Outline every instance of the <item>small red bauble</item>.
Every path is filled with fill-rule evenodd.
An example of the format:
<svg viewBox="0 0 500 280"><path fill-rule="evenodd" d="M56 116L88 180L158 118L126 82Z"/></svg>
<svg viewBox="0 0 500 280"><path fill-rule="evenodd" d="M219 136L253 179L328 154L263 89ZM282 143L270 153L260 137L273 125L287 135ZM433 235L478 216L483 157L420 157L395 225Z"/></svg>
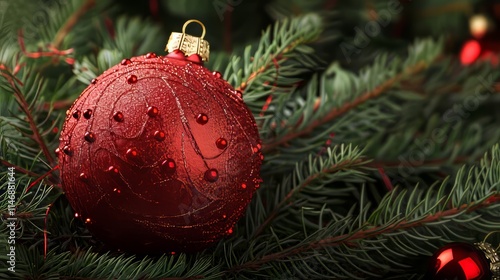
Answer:
<svg viewBox="0 0 500 280"><path fill-rule="evenodd" d="M197 251L213 244L228 234L243 214L260 182L261 153L254 150L261 144L253 115L227 82L187 56L161 57L150 53L144 56L127 59L103 73L83 92L70 109L61 134L59 159L62 185L69 202L93 235L111 247L135 253L162 253L174 251Z"/></svg>
<svg viewBox="0 0 500 280"><path fill-rule="evenodd" d="M424 279L433 280L443 280L447 279L452 280L483 280L492 279L492 272L490 266L491 261L487 257L493 254L492 250L487 243L481 243L477 246L482 246L487 252L482 251L477 247L473 245L465 243L451 243L441 248L431 257L427 273ZM490 255L486 255L485 253L491 253Z"/></svg>
<svg viewBox="0 0 500 280"><path fill-rule="evenodd" d="M460 52L460 60L463 65L469 65L478 61L485 61L489 62L494 66L498 66L500 62L500 42L496 41L488 40L468 40L463 46Z"/></svg>
<svg viewBox="0 0 500 280"><path fill-rule="evenodd" d="M471 64L476 61L479 57L481 53L481 46L478 41L474 40L470 40L465 43L460 53L460 59L463 65L467 65Z"/></svg>

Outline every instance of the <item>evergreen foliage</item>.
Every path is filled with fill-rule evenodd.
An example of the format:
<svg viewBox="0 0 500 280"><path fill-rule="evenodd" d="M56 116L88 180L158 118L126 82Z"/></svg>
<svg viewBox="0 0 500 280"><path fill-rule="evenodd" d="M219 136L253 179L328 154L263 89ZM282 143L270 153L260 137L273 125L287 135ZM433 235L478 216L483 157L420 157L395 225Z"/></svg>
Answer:
<svg viewBox="0 0 500 280"><path fill-rule="evenodd" d="M487 62L462 66L447 45L449 36L433 37L427 20L413 26L418 38L390 36L400 17L428 9L429 3L399 3L399 11L385 24L379 24L380 32L368 38L368 44L347 56L341 45L356 43L356 30L374 22L372 8L382 13L389 9L385 1L350 1L341 5L325 1L212 1L213 11L185 0L177 6L162 0L157 15L146 18L137 1L52 0L0 2L0 163L0 212L4 221L0 226L0 279L7 279L326 279L420 279L425 271L424 263L437 248L454 241L473 243L483 240L488 233L500 230L500 156L499 70ZM90 234L75 216L60 187L54 151L67 109L91 80L123 59L153 51L161 54L170 32L179 30L192 12L206 24L208 33L229 32L224 42L211 42L212 53L207 68L222 72L226 80L243 93L244 100L255 116L263 143L265 159L262 171L264 181L233 234L214 247L195 254L170 253L160 256L138 256L110 251ZM16 272L8 271L9 227L8 167L15 167L16 243ZM439 27L461 30L460 8L451 15L443 13ZM257 24L240 29L230 23L237 15ZM500 243L499 235L494 234L487 240L495 245ZM242 33L255 34L262 29L262 34L240 40ZM485 1L461 1L466 5L477 5ZM261 12L246 16L244 8Z"/></svg>

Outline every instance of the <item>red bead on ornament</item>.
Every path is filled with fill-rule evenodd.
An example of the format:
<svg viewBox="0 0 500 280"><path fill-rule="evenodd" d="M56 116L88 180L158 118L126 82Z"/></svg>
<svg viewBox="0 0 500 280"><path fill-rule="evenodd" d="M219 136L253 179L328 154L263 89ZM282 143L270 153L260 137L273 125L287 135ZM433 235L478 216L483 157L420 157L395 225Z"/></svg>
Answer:
<svg viewBox="0 0 500 280"><path fill-rule="evenodd" d="M472 245L465 243L450 243L437 251L431 258L429 264L427 273L424 279L433 280L443 280L447 279L452 280L489 280L494 276L499 278L500 267L498 256L488 243L479 243Z"/></svg>
<svg viewBox="0 0 500 280"><path fill-rule="evenodd" d="M62 131L58 155L63 189L70 203L93 235L110 247L136 253L193 252L207 247L222 239L243 214L258 185L251 182L260 182L261 155L253 151L253 147L260 147L259 133L253 116L242 100L234 97L235 90L226 81L202 65L208 58L208 43L201 38L174 32L168 45L170 54L163 57L152 53L124 60L98 77L98 82L88 87L70 109ZM182 44L183 39L198 42L194 44Z"/></svg>

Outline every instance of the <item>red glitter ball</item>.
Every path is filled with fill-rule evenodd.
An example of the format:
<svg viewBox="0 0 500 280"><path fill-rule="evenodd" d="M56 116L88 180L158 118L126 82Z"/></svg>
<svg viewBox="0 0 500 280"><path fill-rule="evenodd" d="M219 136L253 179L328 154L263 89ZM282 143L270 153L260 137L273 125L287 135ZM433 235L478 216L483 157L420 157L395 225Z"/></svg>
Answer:
<svg viewBox="0 0 500 280"><path fill-rule="evenodd" d="M242 216L254 193L255 188L249 186L242 192L242 182L260 182L261 157L255 155L252 148L261 143L253 115L244 103L234 98L234 89L226 81L203 66L197 55L186 57L179 51L175 51L166 56L148 60L147 55L130 58L134 67L123 67L130 63L126 60L97 77L99 82L88 87L70 109L61 133L59 160L61 183L70 204L83 220L90 219L86 226L92 234L112 248L135 253L157 254L199 251L218 242ZM90 145L85 136L85 132L93 132L99 139ZM75 119L72 112L82 112L84 119Z"/></svg>

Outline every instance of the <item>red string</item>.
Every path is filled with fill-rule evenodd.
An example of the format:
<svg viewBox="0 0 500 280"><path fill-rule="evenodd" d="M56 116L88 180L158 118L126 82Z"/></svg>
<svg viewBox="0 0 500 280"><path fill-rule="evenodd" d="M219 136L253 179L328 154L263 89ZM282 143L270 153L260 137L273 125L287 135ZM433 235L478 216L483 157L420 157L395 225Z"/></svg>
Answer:
<svg viewBox="0 0 500 280"><path fill-rule="evenodd" d="M73 53L74 49L72 48L65 50L59 50L53 46L48 46L49 51L32 52L28 52L26 49L23 36L23 31L19 30L18 40L20 48L24 55L30 58L35 58L35 59L43 57L56 57L65 56ZM74 64L74 59L69 59L71 60L65 60L70 66L73 62Z"/></svg>

